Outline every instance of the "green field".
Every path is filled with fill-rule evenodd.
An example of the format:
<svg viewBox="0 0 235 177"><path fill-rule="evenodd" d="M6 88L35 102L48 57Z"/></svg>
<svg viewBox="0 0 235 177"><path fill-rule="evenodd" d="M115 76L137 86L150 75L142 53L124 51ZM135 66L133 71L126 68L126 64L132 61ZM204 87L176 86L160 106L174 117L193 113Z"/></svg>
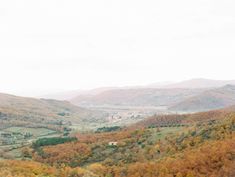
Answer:
<svg viewBox="0 0 235 177"><path fill-rule="evenodd" d="M29 146L35 141L39 138L52 137L56 137L61 135L61 134L53 130L52 130L45 128L38 128L20 127L9 127L11 128L7 128L0 131L0 135L2 133L11 133L14 137L14 134L21 134L21 135L30 134L31 136L27 138L22 138L25 136L21 136L21 138L17 137L17 135L14 138L13 136L14 142L15 143L4 145L5 144L0 144L0 152L2 151L3 156L0 155L0 160L3 159L10 158L20 159L21 157L21 151L23 147L28 146Z"/></svg>
<svg viewBox="0 0 235 177"><path fill-rule="evenodd" d="M24 133L29 133L33 135L34 137L45 136L47 135L56 133L56 131L44 128L35 128L19 127L11 127L3 130L4 132L19 133L26 134Z"/></svg>
<svg viewBox="0 0 235 177"><path fill-rule="evenodd" d="M154 141L161 140L165 138L167 136L171 135L175 135L184 131L185 128L183 127L166 127L162 128L159 128L157 131L157 128L155 128L149 129L152 131L152 135L151 139Z"/></svg>

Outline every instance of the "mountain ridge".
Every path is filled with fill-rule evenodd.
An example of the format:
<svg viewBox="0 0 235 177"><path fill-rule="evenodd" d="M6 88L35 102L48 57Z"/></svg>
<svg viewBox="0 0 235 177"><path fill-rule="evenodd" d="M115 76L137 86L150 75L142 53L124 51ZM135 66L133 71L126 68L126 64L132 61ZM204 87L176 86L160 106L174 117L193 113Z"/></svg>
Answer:
<svg viewBox="0 0 235 177"><path fill-rule="evenodd" d="M171 110L190 111L205 111L209 110L222 108L233 105L235 104L235 85L226 85L226 86L218 88L207 90L203 92L198 95L192 97L182 101L174 105L169 108Z"/></svg>
<svg viewBox="0 0 235 177"><path fill-rule="evenodd" d="M76 90L64 92L55 93L55 94L42 95L41 97L44 98L49 98L61 100L71 100L78 96L83 95L96 95L106 91L113 90L118 90L122 89L126 90L131 89L145 89L149 88L168 89L178 88L191 89L205 89L216 88L224 86L228 84L230 84L235 85L235 80L217 80L200 78L196 78L194 79L186 80L178 82L167 82L169 81L163 82L159 82L146 85L119 87L101 87L93 89L87 90Z"/></svg>

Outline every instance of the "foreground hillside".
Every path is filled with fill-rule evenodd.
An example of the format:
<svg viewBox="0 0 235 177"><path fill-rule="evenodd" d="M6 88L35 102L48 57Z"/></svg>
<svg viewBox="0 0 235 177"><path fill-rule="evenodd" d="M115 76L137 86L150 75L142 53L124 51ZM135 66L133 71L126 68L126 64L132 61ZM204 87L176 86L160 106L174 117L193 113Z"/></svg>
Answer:
<svg viewBox="0 0 235 177"><path fill-rule="evenodd" d="M153 177L157 176L164 177L199 177L233 177L235 173L234 167L235 163L235 110L233 106L228 109L188 115L171 115L163 117L155 117L154 120L159 120L154 122L152 117L147 119L145 123L141 122L132 126L124 128L102 128L100 132L78 133L71 135L77 138L49 139L45 139L39 140L30 147L23 149L23 155L26 161L5 160L0 162L0 176L8 175L11 176L30 176L59 176L64 177L70 176L113 177ZM167 120L162 124L163 120Z"/></svg>

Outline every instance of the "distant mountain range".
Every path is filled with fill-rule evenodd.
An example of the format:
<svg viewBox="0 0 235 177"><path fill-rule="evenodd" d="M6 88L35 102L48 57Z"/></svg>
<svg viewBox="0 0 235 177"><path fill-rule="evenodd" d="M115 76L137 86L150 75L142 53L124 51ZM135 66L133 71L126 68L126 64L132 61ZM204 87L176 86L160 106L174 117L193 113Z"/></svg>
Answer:
<svg viewBox="0 0 235 177"><path fill-rule="evenodd" d="M163 88L161 89L170 88L182 88L186 89L209 88L215 88L224 86L229 84L231 85L235 85L235 80L217 80L203 79L199 78L197 79L193 79L180 82L160 82L147 85L143 86L139 86L119 87L103 87L90 90L76 90L51 94L40 96L43 98L51 99L64 100L70 100L80 95L96 95L101 93L105 91L113 90L128 89L134 89L153 88Z"/></svg>
<svg viewBox="0 0 235 177"><path fill-rule="evenodd" d="M199 89L169 89L147 88L140 88L138 89L118 89L105 91L101 93L94 95L80 95L70 100L73 104L84 107L97 106L109 105L114 106L167 106L172 105L203 92L205 90Z"/></svg>
<svg viewBox="0 0 235 177"><path fill-rule="evenodd" d="M159 106L163 106L167 107L170 111L181 112L193 112L204 111L222 108L233 105L235 104L235 85L227 85L222 87L217 88L197 89L185 89L181 88L163 89L125 89L113 90L105 91L99 94L95 95L82 95L78 96L71 100L70 99L71 103L84 107L101 106L107 105L112 106Z"/></svg>
<svg viewBox="0 0 235 177"><path fill-rule="evenodd" d="M72 103L76 105L84 107L101 106L107 105L110 106L166 106L169 110L174 111L182 111L191 112L208 110L220 108L234 104L235 104L234 100L233 85L235 85L235 80L218 80L202 79L193 79L175 83L165 82L150 84L146 86L124 87L109 87L99 88L91 90L85 91L74 91L65 93L61 93L53 95L48 95L47 98L50 98L64 100L68 100Z"/></svg>
<svg viewBox="0 0 235 177"><path fill-rule="evenodd" d="M186 112L193 111L203 111L215 109L222 108L233 105L235 104L235 86L233 85L226 85L226 86L218 88L207 90L197 95L186 99L180 102L175 105L170 107L170 110L173 110L178 111L176 110L184 111L188 111Z"/></svg>
<svg viewBox="0 0 235 177"><path fill-rule="evenodd" d="M200 79L193 79L180 82L167 85L163 86L165 88L213 88L222 87L226 85L235 85L235 80L214 80L206 79L202 79L198 78Z"/></svg>

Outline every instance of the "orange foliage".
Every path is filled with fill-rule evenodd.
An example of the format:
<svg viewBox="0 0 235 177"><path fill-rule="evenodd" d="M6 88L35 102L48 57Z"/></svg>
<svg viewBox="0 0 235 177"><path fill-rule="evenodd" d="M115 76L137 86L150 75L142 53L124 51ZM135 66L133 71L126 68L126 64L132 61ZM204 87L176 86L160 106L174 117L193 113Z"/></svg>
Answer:
<svg viewBox="0 0 235 177"><path fill-rule="evenodd" d="M233 117L235 117L235 114L234 109L231 111L232 108L228 109L223 109L210 111L206 112L202 112L191 114L183 114L163 115L156 115L143 120L135 124L130 126L130 128L137 128L153 126L162 126L181 125L189 125L194 123L205 122L216 120L222 120L226 118Z"/></svg>
<svg viewBox="0 0 235 177"><path fill-rule="evenodd" d="M4 161L0 161L0 177L82 177L86 176L93 177L97 177L97 175L93 174L93 173L81 168L74 168L63 166L59 168L51 167L47 166L47 165L36 162L30 161L24 161L12 160L10 161L6 160Z"/></svg>
<svg viewBox="0 0 235 177"><path fill-rule="evenodd" d="M117 141L123 139L130 138L132 135L133 131L127 130L122 130L124 131L116 132L110 132L98 133L82 134L80 133L76 135L76 136L79 141L79 142L86 143L97 143L102 142Z"/></svg>
<svg viewBox="0 0 235 177"><path fill-rule="evenodd" d="M12 160L10 161L0 161L0 176L3 177L35 177L39 175L43 176L49 176L54 177L56 173L56 169L52 167L49 167L43 164L35 162L29 161L20 161Z"/></svg>
<svg viewBox="0 0 235 177"><path fill-rule="evenodd" d="M216 177L218 176L223 177L231 176L231 177L235 175L235 138L232 139L222 140L203 144L200 148L193 150L187 150L182 154L178 154L177 158L166 158L156 163L152 162L131 164L124 170L120 168L116 167L114 176L117 177L123 174L129 177L150 177L154 176L158 177ZM110 171L109 173L114 173L114 171Z"/></svg>
<svg viewBox="0 0 235 177"><path fill-rule="evenodd" d="M88 156L91 152L90 148L85 144L84 143L72 142L73 143L58 144L60 145L44 147L43 150L43 155L41 156L37 155L39 154L34 154L34 159L40 162L43 162L52 164L56 163L60 164L65 163L78 163L84 158Z"/></svg>

